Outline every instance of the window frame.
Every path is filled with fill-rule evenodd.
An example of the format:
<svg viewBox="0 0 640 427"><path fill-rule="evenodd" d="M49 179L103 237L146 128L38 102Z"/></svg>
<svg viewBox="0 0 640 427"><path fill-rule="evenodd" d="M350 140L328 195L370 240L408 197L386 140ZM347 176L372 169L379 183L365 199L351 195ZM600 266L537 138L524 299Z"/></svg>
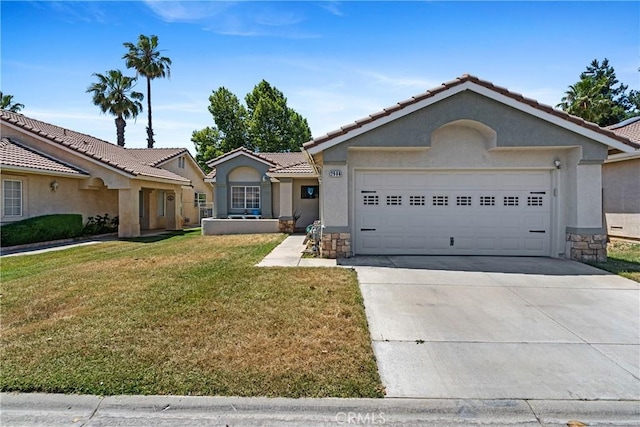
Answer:
<svg viewBox="0 0 640 427"><path fill-rule="evenodd" d="M203 192L197 192L196 190L194 197L194 207L206 207L207 199L207 193ZM204 200L202 200L201 196L204 196Z"/></svg>
<svg viewBox="0 0 640 427"><path fill-rule="evenodd" d="M261 209L261 187L258 185L232 185L230 194L231 198L231 209L238 210ZM257 193L257 199L252 199L252 202L257 202L257 205L252 204L250 207L247 202L248 189L257 189L256 193L252 193L254 197ZM234 190L242 188L242 206L235 205L236 201L240 200L235 198Z"/></svg>
<svg viewBox="0 0 640 427"><path fill-rule="evenodd" d="M22 180L14 179L3 179L2 182L3 199L2 216L8 218L19 218L24 216L24 184ZM15 206L13 203L9 204L6 202L10 199L7 198L7 190L6 183L15 183L19 184L19 201L18 205L19 209L19 214L11 213L7 213L8 207L14 208ZM10 189L11 194L15 189ZM15 198L11 198L11 200L16 200Z"/></svg>

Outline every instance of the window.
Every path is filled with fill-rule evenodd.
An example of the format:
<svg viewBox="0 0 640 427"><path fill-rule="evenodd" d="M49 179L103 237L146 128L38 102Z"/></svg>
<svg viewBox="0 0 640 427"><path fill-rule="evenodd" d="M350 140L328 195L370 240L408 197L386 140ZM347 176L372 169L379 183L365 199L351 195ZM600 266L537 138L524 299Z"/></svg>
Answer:
<svg viewBox="0 0 640 427"><path fill-rule="evenodd" d="M233 186L232 189L232 196L231 194L232 201L231 205L232 209L260 209L260 186Z"/></svg>
<svg viewBox="0 0 640 427"><path fill-rule="evenodd" d="M481 196L480 199L480 206L495 206L495 196Z"/></svg>
<svg viewBox="0 0 640 427"><path fill-rule="evenodd" d="M195 194L194 201L195 199L194 207L206 207L207 199L206 193L202 193L196 192Z"/></svg>
<svg viewBox="0 0 640 427"><path fill-rule="evenodd" d="M433 196L432 199L432 205L435 206L448 206L448 196Z"/></svg>
<svg viewBox="0 0 640 427"><path fill-rule="evenodd" d="M515 196L505 196L503 199L503 205L506 206L518 206L519 204L519 197Z"/></svg>
<svg viewBox="0 0 640 427"><path fill-rule="evenodd" d="M456 199L456 205L459 206L471 206L472 204L472 200L471 196L457 196Z"/></svg>
<svg viewBox="0 0 640 427"><path fill-rule="evenodd" d="M178 158L178 167L182 169L186 168L185 167L185 158L186 157L182 156Z"/></svg>
<svg viewBox="0 0 640 427"><path fill-rule="evenodd" d="M315 185L311 186L301 186L301 198L304 199L314 199L318 198L319 194L319 186Z"/></svg>
<svg viewBox="0 0 640 427"><path fill-rule="evenodd" d="M425 196L410 196L409 198L409 202L410 206L424 206L425 204Z"/></svg>
<svg viewBox="0 0 640 427"><path fill-rule="evenodd" d="M396 195L387 195L386 198L386 205L389 206L397 206L402 205L402 196Z"/></svg>
<svg viewBox="0 0 640 427"><path fill-rule="evenodd" d="M160 217L164 217L166 213L166 192L164 191L158 191L157 196L157 216Z"/></svg>
<svg viewBox="0 0 640 427"><path fill-rule="evenodd" d="M3 214L5 216L22 216L22 200L23 196L22 191L22 181L16 180L3 180L3 207L4 205Z"/></svg>
<svg viewBox="0 0 640 427"><path fill-rule="evenodd" d="M379 203L379 196L377 195L364 195L363 198L363 205L378 205Z"/></svg>

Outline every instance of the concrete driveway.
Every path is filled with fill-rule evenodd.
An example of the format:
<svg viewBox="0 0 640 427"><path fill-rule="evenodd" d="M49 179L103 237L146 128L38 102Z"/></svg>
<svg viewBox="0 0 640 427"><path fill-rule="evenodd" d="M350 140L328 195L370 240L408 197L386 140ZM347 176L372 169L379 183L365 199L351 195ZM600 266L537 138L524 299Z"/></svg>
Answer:
<svg viewBox="0 0 640 427"><path fill-rule="evenodd" d="M640 284L579 263L559 259L515 257L407 257L359 257L346 261L357 270L379 369L388 397L475 399L586 400L640 400Z"/></svg>

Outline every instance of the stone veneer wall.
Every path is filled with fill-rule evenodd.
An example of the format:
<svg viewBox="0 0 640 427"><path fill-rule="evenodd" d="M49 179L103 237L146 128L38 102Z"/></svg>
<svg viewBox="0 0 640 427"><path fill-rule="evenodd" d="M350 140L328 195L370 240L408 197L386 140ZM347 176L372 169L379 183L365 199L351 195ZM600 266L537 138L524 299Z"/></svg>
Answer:
<svg viewBox="0 0 640 427"><path fill-rule="evenodd" d="M567 248L567 254L570 259L582 262L601 261L607 261L607 234L577 234L566 232Z"/></svg>
<svg viewBox="0 0 640 427"><path fill-rule="evenodd" d="M349 258L351 254L350 233L322 233L320 253L321 257L334 259L339 258Z"/></svg>
<svg viewBox="0 0 640 427"><path fill-rule="evenodd" d="M279 232L291 234L294 233L295 227L295 220L293 219L281 219L283 218L279 219L278 228Z"/></svg>

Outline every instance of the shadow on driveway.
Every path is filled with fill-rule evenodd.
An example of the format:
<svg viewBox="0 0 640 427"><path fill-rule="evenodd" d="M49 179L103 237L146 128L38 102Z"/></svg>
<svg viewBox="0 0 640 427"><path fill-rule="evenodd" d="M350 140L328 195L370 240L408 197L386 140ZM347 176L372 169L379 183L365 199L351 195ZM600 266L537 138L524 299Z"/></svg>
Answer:
<svg viewBox="0 0 640 427"><path fill-rule="evenodd" d="M541 257L513 257L481 256L357 256L352 258L338 260L338 265L358 267L378 267L429 270L446 271L473 272L500 273L526 274L552 276L599 275L613 275L613 274L585 264L570 260Z"/></svg>

